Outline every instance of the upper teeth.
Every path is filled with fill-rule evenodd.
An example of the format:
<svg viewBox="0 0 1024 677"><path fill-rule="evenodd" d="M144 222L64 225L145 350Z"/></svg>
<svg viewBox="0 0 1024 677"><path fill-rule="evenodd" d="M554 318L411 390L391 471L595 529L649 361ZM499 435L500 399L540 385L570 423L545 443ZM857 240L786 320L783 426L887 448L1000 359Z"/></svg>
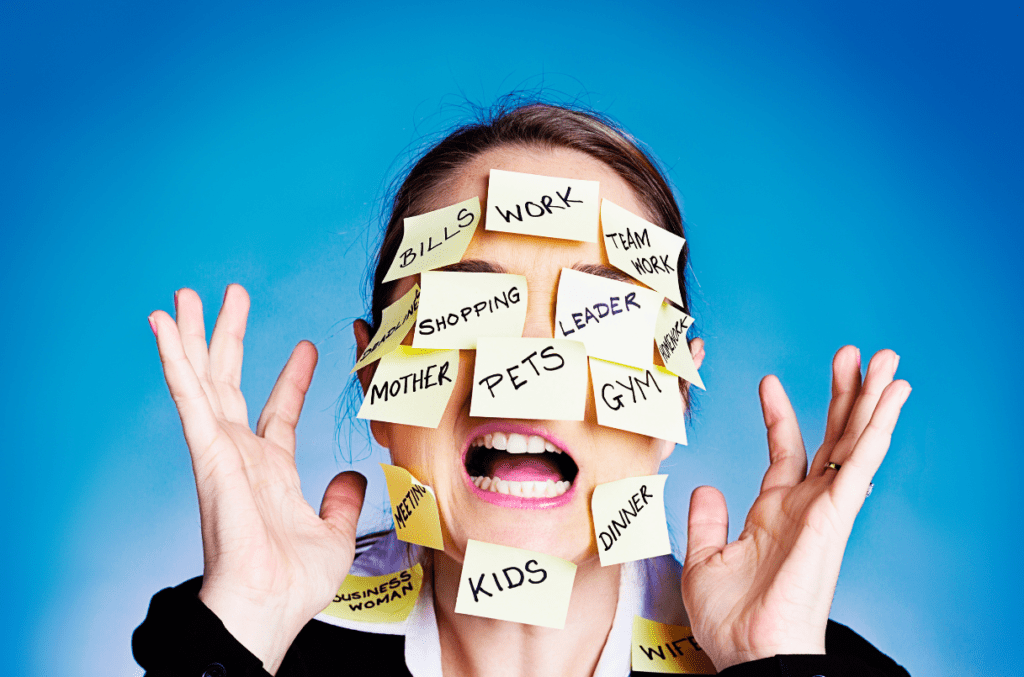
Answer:
<svg viewBox="0 0 1024 677"><path fill-rule="evenodd" d="M545 452L562 453L561 449L557 448L554 444L537 435L526 436L518 433L493 432L482 436L475 439L472 446L492 448L506 451L511 454L523 454L527 453L536 454Z"/></svg>

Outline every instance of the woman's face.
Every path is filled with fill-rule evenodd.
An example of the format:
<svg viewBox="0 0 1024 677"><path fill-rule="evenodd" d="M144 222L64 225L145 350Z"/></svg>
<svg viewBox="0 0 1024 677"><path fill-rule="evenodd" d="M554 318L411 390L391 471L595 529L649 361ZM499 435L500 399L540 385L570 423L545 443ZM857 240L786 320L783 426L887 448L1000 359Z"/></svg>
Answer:
<svg viewBox="0 0 1024 677"><path fill-rule="evenodd" d="M580 563L597 555L590 508L591 495L596 485L628 477L654 474L675 446L669 442L597 425L593 395L589 388L584 421L499 419L469 416L475 351L463 350L454 390L439 427L432 429L376 421L371 423L376 440L391 451L392 462L409 470L418 480L432 487L439 502L446 554L461 562L468 538L537 551ZM479 226L462 260L483 263L494 271L526 276L529 293L524 337L553 338L556 294L561 268L576 268L630 282L629 278L612 267L600 244L486 231ZM485 205L489 172L492 168L526 173L599 181L601 196L635 213L645 214L629 185L604 164L584 154L564 149L504 148L482 154L437 192L435 209L477 196ZM572 482L564 495L511 500L502 494L489 495L473 485L471 475ZM540 444L535 435L563 453L518 453ZM392 298L405 293L417 280L417 275L401 281Z"/></svg>

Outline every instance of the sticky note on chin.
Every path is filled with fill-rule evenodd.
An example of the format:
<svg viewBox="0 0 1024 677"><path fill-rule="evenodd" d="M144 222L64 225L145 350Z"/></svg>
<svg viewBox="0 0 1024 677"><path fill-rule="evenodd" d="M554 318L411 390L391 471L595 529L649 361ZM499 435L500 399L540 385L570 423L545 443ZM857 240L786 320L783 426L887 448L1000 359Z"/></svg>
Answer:
<svg viewBox="0 0 1024 677"><path fill-rule="evenodd" d="M453 391L459 365L459 352L455 350L423 350L401 345L381 359L356 418L397 423L432 428L437 428Z"/></svg>
<svg viewBox="0 0 1024 677"><path fill-rule="evenodd" d="M559 178L492 169L489 180L485 229L489 230L563 239L597 242L599 210L599 182L577 179Z"/></svg>
<svg viewBox="0 0 1024 677"><path fill-rule="evenodd" d="M597 359L592 357L590 361L590 371L599 425L606 426L683 444L687 443L684 419L684 409L677 377L660 366L651 366L641 369Z"/></svg>
<svg viewBox="0 0 1024 677"><path fill-rule="evenodd" d="M417 314L420 295L420 289L417 284L394 303L383 309L380 326L372 338L350 373L354 372L386 355L399 346L414 325Z"/></svg>
<svg viewBox="0 0 1024 677"><path fill-rule="evenodd" d="M677 265L685 239L658 226L603 198L601 209L601 222L606 252L612 265L682 306L682 302Z"/></svg>
<svg viewBox="0 0 1024 677"><path fill-rule="evenodd" d="M600 561L603 566L659 556L671 553L671 548L665 510L664 492L667 474L628 478L595 486L591 501L593 517Z"/></svg>
<svg viewBox="0 0 1024 677"><path fill-rule="evenodd" d="M413 343L413 347L476 349L478 336L521 337L525 323L527 304L527 281L523 275L432 271L420 274L421 294Z"/></svg>
<svg viewBox="0 0 1024 677"><path fill-rule="evenodd" d="M455 609L459 613L540 626L563 629L567 615L576 569L575 564L556 557L521 549L469 540L467 544Z"/></svg>
<svg viewBox="0 0 1024 677"><path fill-rule="evenodd" d="M481 338L477 342L470 416L583 421L586 402L587 378L587 359L583 344L573 341L536 338Z"/></svg>
<svg viewBox="0 0 1024 677"><path fill-rule="evenodd" d="M331 603L322 613L342 619L372 623L393 623L405 621L415 606L422 587L423 571L421 565L417 564L414 567L385 575L368 577L348 575Z"/></svg>
<svg viewBox="0 0 1024 677"><path fill-rule="evenodd" d="M555 318L555 338L581 341L585 344L588 355L625 364L643 366L651 363L653 356L652 339L654 335L655 323L663 299L660 294L636 285L563 268L559 280Z"/></svg>
<svg viewBox="0 0 1024 677"><path fill-rule="evenodd" d="M406 218L403 223L403 237L394 259L383 280L387 282L421 272L449 265L461 260L480 221L480 197L474 197L462 202L424 214Z"/></svg>
<svg viewBox="0 0 1024 677"><path fill-rule="evenodd" d="M396 533L399 540L440 550L444 549L437 501L432 489L422 484L404 468L386 464L380 464L385 475Z"/></svg>
<svg viewBox="0 0 1024 677"><path fill-rule="evenodd" d="M716 669L707 655L695 640L689 627L663 624L636 616L633 621L631 663L633 671L638 672L681 674L717 674Z"/></svg>
<svg viewBox="0 0 1024 677"><path fill-rule="evenodd" d="M701 389L705 388L689 349L686 337L686 332L693 322L693 318L665 302L660 309L656 322L655 339L659 352L669 371Z"/></svg>

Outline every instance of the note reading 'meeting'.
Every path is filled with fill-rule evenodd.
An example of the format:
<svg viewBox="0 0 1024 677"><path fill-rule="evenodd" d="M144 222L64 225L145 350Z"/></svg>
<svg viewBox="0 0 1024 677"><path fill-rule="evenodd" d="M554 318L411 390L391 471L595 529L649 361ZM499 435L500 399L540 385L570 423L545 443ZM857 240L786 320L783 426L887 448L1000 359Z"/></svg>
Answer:
<svg viewBox="0 0 1024 677"><path fill-rule="evenodd" d="M601 208L601 222L605 248L610 262L616 267L682 306L682 300L677 269L680 252L685 243L685 239L658 226L603 198Z"/></svg>
<svg viewBox="0 0 1024 677"><path fill-rule="evenodd" d="M394 303L383 309L380 326L374 335L351 371L352 373L389 353L399 346L415 323L420 295L420 289L418 285L414 285L410 290Z"/></svg>
<svg viewBox="0 0 1024 677"><path fill-rule="evenodd" d="M650 364L653 356L652 341L657 314L662 302L662 295L637 285L563 268L559 280L555 318L555 337L584 342L588 355L625 364L640 366Z"/></svg>
<svg viewBox="0 0 1024 677"><path fill-rule="evenodd" d="M420 283L422 288L413 343L413 347L475 349L478 337L518 337L522 335L527 309L527 282L524 276L507 274L430 271L421 273Z"/></svg>
<svg viewBox="0 0 1024 677"><path fill-rule="evenodd" d="M382 358L366 393L357 418L436 428L439 424L453 390L459 364L459 354L457 350L424 350L401 345L393 351Z"/></svg>
<svg viewBox="0 0 1024 677"><path fill-rule="evenodd" d="M396 534L399 540L440 550L444 549L438 508L436 498L431 488L422 484L407 470L401 467L381 463L385 476Z"/></svg>
<svg viewBox="0 0 1024 677"><path fill-rule="evenodd" d="M592 242L597 242L599 209L599 183L595 181L551 177L492 169L490 173L485 224L486 230L519 233L529 235Z"/></svg>
<svg viewBox="0 0 1024 677"><path fill-rule="evenodd" d="M575 341L535 338L482 338L477 343L470 415L511 418L565 420L583 420L586 402L587 376L587 359L583 344Z"/></svg>
<svg viewBox="0 0 1024 677"><path fill-rule="evenodd" d="M684 408L676 376L661 367L651 365L642 369L614 363L590 357L590 371L599 425L637 433L682 444L687 444L684 420Z"/></svg>
<svg viewBox="0 0 1024 677"><path fill-rule="evenodd" d="M605 566L663 555L672 553L665 511L664 491L667 475L638 476L598 485L594 490L591 500L592 512L601 565Z"/></svg>
<svg viewBox="0 0 1024 677"><path fill-rule="evenodd" d="M322 613L338 618L369 623L395 623L405 621L414 607L422 587L423 571L421 565L417 564L411 568L380 576L365 576L348 575L331 603Z"/></svg>
<svg viewBox="0 0 1024 677"><path fill-rule="evenodd" d="M634 671L641 672L680 674L716 674L716 668L695 639L689 627L663 624L634 615L632 634L631 666Z"/></svg>
<svg viewBox="0 0 1024 677"><path fill-rule="evenodd" d="M577 565L560 558L531 551L472 540L468 539L455 609L458 613L560 629L564 627Z"/></svg>
<svg viewBox="0 0 1024 677"><path fill-rule="evenodd" d="M706 389L699 374L690 351L686 338L686 332L693 322L693 318L672 306L668 303L664 303L660 309L656 322L655 339L658 349L667 370L702 389Z"/></svg>
<svg viewBox="0 0 1024 677"><path fill-rule="evenodd" d="M421 272L457 263L462 257L480 220L480 197L474 197L459 203L424 214L407 218L403 221L403 237L395 257L382 282L387 282Z"/></svg>

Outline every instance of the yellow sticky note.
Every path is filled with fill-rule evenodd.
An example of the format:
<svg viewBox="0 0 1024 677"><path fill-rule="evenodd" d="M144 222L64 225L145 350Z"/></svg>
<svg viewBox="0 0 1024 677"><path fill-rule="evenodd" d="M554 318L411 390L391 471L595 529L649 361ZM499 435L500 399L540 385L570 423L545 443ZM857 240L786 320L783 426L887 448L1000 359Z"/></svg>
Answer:
<svg viewBox="0 0 1024 677"><path fill-rule="evenodd" d="M423 571L421 565L417 564L411 568L380 576L367 577L351 575L347 576L331 604L323 611L327 614L342 619L374 623L392 623L405 621L414 607L422 587Z"/></svg>
<svg viewBox="0 0 1024 677"><path fill-rule="evenodd" d="M399 540L440 550L444 549L438 508L436 498L431 488L420 483L413 475L403 468L381 463L386 480L396 534Z"/></svg>
<svg viewBox="0 0 1024 677"><path fill-rule="evenodd" d="M656 322L655 333L655 340L660 354L668 371L682 378L693 385L706 390L690 352L686 337L686 332L693 322L693 318L665 302L660 309Z"/></svg>
<svg viewBox="0 0 1024 677"><path fill-rule="evenodd" d="M462 202L424 214L406 218L403 224L403 237L394 260L383 280L387 282L421 272L449 265L459 261L466 250L480 220L480 197L474 197Z"/></svg>
<svg viewBox="0 0 1024 677"><path fill-rule="evenodd" d="M583 341L588 355L603 359L636 366L644 366L651 363L653 354L651 344L658 312L663 300L662 295L637 285L563 268L560 275L555 316L555 338Z"/></svg>
<svg viewBox="0 0 1024 677"><path fill-rule="evenodd" d="M381 359L357 416L358 418L434 428L439 424L453 390L459 366L459 352L455 350L423 350L401 345Z"/></svg>
<svg viewBox="0 0 1024 677"><path fill-rule="evenodd" d="M682 306L682 301L677 268L679 258L685 239L658 226L603 198L601 208L601 224L605 247L610 262L616 267Z"/></svg>
<svg viewBox="0 0 1024 677"><path fill-rule="evenodd" d="M633 671L644 672L682 674L717 674L716 668L695 640L689 627L663 624L635 615L633 624L631 662Z"/></svg>
<svg viewBox="0 0 1024 677"><path fill-rule="evenodd" d="M475 349L478 337L521 337L525 323L527 304L527 281L524 275L431 271L422 273L420 281L422 291L413 342L413 347Z"/></svg>
<svg viewBox="0 0 1024 677"><path fill-rule="evenodd" d="M575 341L538 338L506 338L480 337L477 344L470 416L534 419L565 420L583 420L586 402L587 376L587 359L583 344Z"/></svg>
<svg viewBox="0 0 1024 677"><path fill-rule="evenodd" d="M586 180L551 177L492 169L489 179L485 228L489 230L590 242L597 242L599 209L599 182Z"/></svg>
<svg viewBox="0 0 1024 677"><path fill-rule="evenodd" d="M455 609L459 613L540 626L562 629L565 625L576 569L576 564L553 556L516 548L468 540Z"/></svg>
<svg viewBox="0 0 1024 677"><path fill-rule="evenodd" d="M382 311L381 324L350 373L352 373L389 353L399 346L414 324L417 313L420 294L420 289L418 285L414 285L406 294Z"/></svg>
<svg viewBox="0 0 1024 677"><path fill-rule="evenodd" d="M667 474L628 478L596 486L591 499L592 512L600 559L602 566L655 557L672 553L665 511L664 491Z"/></svg>
<svg viewBox="0 0 1024 677"><path fill-rule="evenodd" d="M660 366L651 366L641 369L590 357L590 371L596 405L598 424L683 444L687 443L684 421L684 409L677 377Z"/></svg>

